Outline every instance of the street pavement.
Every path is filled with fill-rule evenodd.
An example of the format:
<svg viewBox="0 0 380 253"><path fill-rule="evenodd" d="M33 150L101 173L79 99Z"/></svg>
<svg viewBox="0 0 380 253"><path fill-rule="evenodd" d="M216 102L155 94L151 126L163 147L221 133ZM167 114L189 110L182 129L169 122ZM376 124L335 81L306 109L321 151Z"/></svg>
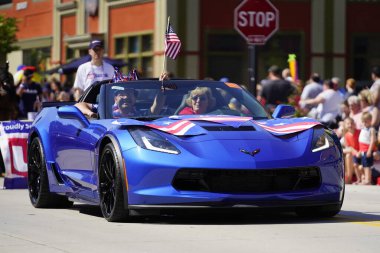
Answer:
<svg viewBox="0 0 380 253"><path fill-rule="evenodd" d="M243 252L258 253L265 252L349 253L353 252L374 253L380 252L380 186L359 186L347 185L345 201L341 213L334 218L322 219L301 219L291 213L276 213L244 215L223 215L213 214L199 215L146 217L138 218L126 223L109 223L102 218L99 208L82 204L75 204L73 208L67 209L35 209L30 203L27 190L0 190L0 253L26 252L30 253L39 252L96 252L109 253L126 252L130 253L139 252L165 253L172 252L216 252L220 253ZM4 183L0 178L0 187Z"/></svg>

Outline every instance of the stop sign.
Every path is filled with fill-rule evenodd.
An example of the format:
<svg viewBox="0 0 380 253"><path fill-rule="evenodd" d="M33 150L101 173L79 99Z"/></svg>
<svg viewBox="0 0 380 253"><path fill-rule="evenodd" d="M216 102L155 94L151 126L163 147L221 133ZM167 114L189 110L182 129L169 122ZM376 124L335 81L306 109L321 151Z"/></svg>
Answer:
<svg viewBox="0 0 380 253"><path fill-rule="evenodd" d="M267 0L245 0L235 8L234 19L234 26L237 31L246 39L249 44L263 44L276 32L278 28L279 18L279 14L277 9Z"/></svg>

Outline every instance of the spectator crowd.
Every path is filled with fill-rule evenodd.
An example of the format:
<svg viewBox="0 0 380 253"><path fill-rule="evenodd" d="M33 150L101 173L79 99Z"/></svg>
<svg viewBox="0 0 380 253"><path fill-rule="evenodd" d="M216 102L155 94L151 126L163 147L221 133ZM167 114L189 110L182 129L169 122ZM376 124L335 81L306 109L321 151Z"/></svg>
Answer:
<svg viewBox="0 0 380 253"><path fill-rule="evenodd" d="M268 112L272 112L277 105L283 103L293 104L297 110L297 116L305 116L317 119L324 125L334 130L340 139L343 149L345 161L345 182L348 184L367 185L376 184L380 185L380 71L380 67L376 66L371 71L371 78L373 82L369 87L358 87L354 78L348 78L344 85L340 85L340 79L336 77L323 80L318 73L313 73L304 86L298 81L291 79L287 73L286 68L283 72L278 66L273 66L268 69L268 77L260 83L258 90L258 100L264 105Z"/></svg>

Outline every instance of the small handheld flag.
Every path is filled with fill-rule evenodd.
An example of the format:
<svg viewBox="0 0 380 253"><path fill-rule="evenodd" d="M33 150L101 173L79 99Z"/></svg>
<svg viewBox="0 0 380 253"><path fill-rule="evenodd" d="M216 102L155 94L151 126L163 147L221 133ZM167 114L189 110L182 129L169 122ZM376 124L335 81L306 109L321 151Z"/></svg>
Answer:
<svg viewBox="0 0 380 253"><path fill-rule="evenodd" d="M131 81L134 80L139 80L139 77L137 72L136 69L132 69L134 70L130 71L127 77L127 80Z"/></svg>
<svg viewBox="0 0 380 253"><path fill-rule="evenodd" d="M181 47L181 42L177 35L174 31L169 21L167 28L167 30L165 36L165 55L173 59L176 59Z"/></svg>
<svg viewBox="0 0 380 253"><path fill-rule="evenodd" d="M116 67L115 66L114 71L113 81L114 83L119 82L121 82L126 81L126 80L123 75L121 71Z"/></svg>
<svg viewBox="0 0 380 253"><path fill-rule="evenodd" d="M123 75L121 71L116 67L115 68L114 72L113 81L114 83L118 82L131 81L135 80L139 80L139 77L137 72L136 69L133 69L133 70L129 72L127 76Z"/></svg>

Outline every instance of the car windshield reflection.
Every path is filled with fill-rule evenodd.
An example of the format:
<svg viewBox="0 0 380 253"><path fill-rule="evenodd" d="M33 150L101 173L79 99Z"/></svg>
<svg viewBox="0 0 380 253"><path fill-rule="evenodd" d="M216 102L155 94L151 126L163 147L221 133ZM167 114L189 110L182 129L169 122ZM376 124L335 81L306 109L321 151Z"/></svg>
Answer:
<svg viewBox="0 0 380 253"><path fill-rule="evenodd" d="M173 115L213 115L246 116L256 119L268 119L269 116L259 102L249 93L238 85L234 84L212 81L171 80L163 82L150 80L141 80L137 81L124 82L107 85L106 94L106 118L131 118L145 121Z"/></svg>

